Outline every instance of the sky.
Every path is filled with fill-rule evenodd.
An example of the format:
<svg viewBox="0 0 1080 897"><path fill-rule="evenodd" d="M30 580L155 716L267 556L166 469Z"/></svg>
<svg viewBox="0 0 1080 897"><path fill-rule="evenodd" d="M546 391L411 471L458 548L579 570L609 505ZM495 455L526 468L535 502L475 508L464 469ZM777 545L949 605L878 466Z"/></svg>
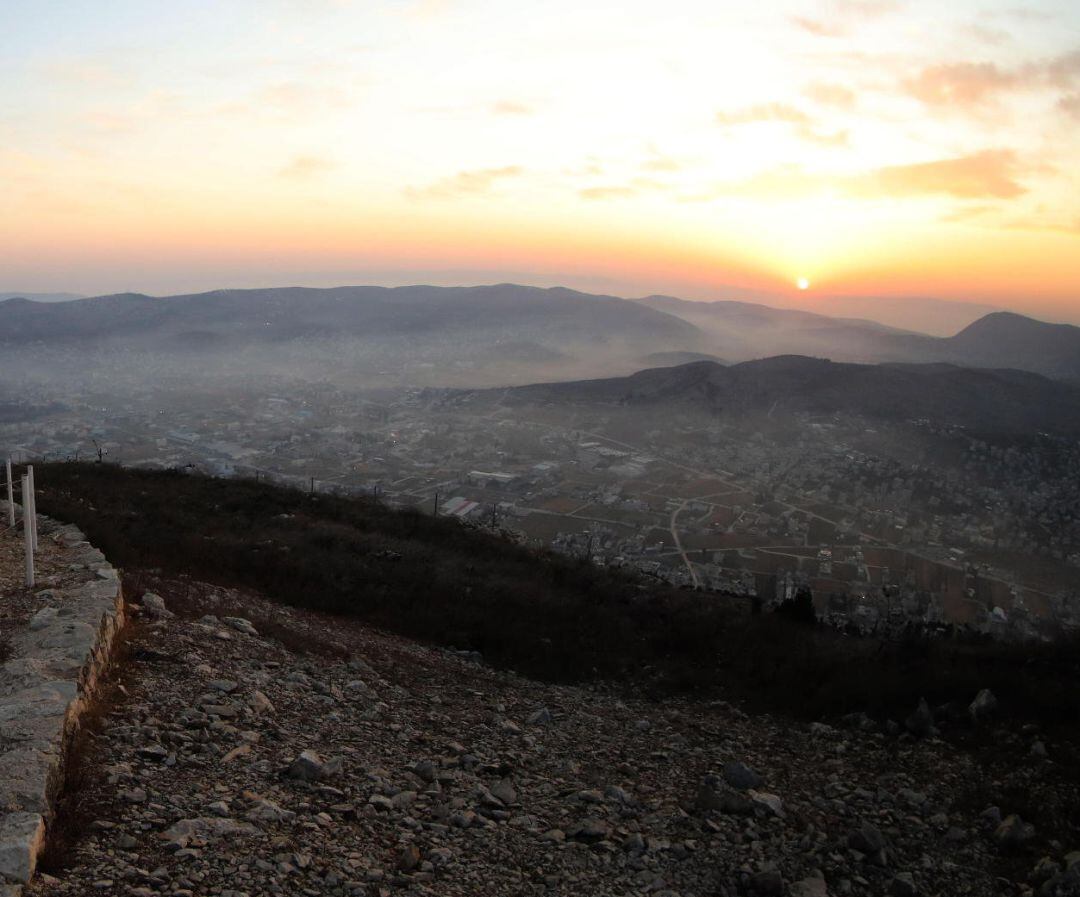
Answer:
<svg viewBox="0 0 1080 897"><path fill-rule="evenodd" d="M817 296L922 296L988 304L1080 324L1080 3L1070 0L984 2L907 0L735 3L712 0L511 3L482 0L101 0L0 2L0 290L165 293L231 287L307 284L525 281L636 295L661 292L706 300L768 291L813 309Z"/></svg>

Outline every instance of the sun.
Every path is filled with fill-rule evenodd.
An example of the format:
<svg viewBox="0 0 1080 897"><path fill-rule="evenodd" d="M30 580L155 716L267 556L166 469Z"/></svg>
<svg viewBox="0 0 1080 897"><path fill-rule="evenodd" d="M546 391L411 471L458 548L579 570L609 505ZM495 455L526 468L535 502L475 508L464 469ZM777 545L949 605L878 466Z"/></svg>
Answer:
<svg viewBox="0 0 1080 897"><path fill-rule="evenodd" d="M805 277L799 277L796 282L796 284L799 290L803 291L807 290L810 286L810 281Z"/></svg>

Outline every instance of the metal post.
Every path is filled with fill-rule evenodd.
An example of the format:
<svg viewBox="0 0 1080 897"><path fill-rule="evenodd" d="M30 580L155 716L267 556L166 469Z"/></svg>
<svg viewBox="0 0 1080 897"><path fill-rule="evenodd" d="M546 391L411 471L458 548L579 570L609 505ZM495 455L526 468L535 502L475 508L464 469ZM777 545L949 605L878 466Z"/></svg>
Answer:
<svg viewBox="0 0 1080 897"><path fill-rule="evenodd" d="M27 466L27 474L29 481L29 496L30 500L28 505L29 513L28 519L31 530L32 549L35 553L38 548L38 536L36 506L36 496L34 472L32 464Z"/></svg>
<svg viewBox="0 0 1080 897"><path fill-rule="evenodd" d="M6 461L7 494L8 508L8 518L9 526L14 528L16 524L14 500L12 465L10 457Z"/></svg>
<svg viewBox="0 0 1080 897"><path fill-rule="evenodd" d="M439 511L439 493L440 492L436 491L434 496L433 509L433 516L437 518Z"/></svg>
<svg viewBox="0 0 1080 897"><path fill-rule="evenodd" d="M24 475L22 479L22 497L24 512L24 543L26 568L25 579L27 588L33 588L34 582L33 531L27 521L26 512L30 502L30 496L31 484L28 476Z"/></svg>

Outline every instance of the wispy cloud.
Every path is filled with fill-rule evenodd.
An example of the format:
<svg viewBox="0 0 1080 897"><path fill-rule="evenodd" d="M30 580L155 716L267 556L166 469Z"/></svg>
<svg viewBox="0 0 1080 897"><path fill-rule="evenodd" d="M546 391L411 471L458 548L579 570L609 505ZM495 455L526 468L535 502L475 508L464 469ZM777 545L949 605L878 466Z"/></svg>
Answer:
<svg viewBox="0 0 1080 897"><path fill-rule="evenodd" d="M1080 81L1080 50L1046 60L1028 63L1017 67L1007 68L990 61L943 63L925 67L914 76L903 81L903 87L908 93L928 106L942 109L969 110L990 106L1003 95L1011 92L1037 90L1070 90Z"/></svg>
<svg viewBox="0 0 1080 897"><path fill-rule="evenodd" d="M996 211L995 206L984 204L977 205L962 205L941 216L939 220L946 223L965 223L984 219Z"/></svg>
<svg viewBox="0 0 1080 897"><path fill-rule="evenodd" d="M1080 93L1074 93L1061 97L1058 102L1058 108L1067 115L1080 121Z"/></svg>
<svg viewBox="0 0 1080 897"><path fill-rule="evenodd" d="M832 0L827 18L793 15L789 20L798 28L817 37L837 38L846 36L852 28L862 22L876 19L900 9L901 4L892 0Z"/></svg>
<svg viewBox="0 0 1080 897"><path fill-rule="evenodd" d="M627 186L598 186L579 190L578 195L583 199L595 201L600 200L627 199L637 195L639 191L633 187Z"/></svg>
<svg viewBox="0 0 1080 897"><path fill-rule="evenodd" d="M1047 81L1054 86L1061 88L1071 87L1080 77L1080 50L1076 50L1051 60L1043 66L1044 75Z"/></svg>
<svg viewBox="0 0 1080 897"><path fill-rule="evenodd" d="M279 177L292 180L306 180L330 171L337 167L338 163L326 157L314 155L296 155L284 166L278 172Z"/></svg>
<svg viewBox="0 0 1080 897"><path fill-rule="evenodd" d="M327 107L338 108L348 105L348 94L337 85L311 83L302 81L287 81L266 86L259 91L256 98L258 104L285 115L293 115L307 113L314 109Z"/></svg>
<svg viewBox="0 0 1080 897"><path fill-rule="evenodd" d="M1012 89L1022 82L1019 73L1007 71L990 62L973 63L963 62L939 64L925 68L916 76L905 81L904 85L909 93L929 106L969 107L981 104L1003 91Z"/></svg>
<svg viewBox="0 0 1080 897"><path fill-rule="evenodd" d="M838 84L817 82L807 86L803 91L804 95L813 101L822 105L833 106L842 109L852 109L856 103L856 94L848 88Z"/></svg>
<svg viewBox="0 0 1080 897"><path fill-rule="evenodd" d="M581 189L577 192L580 198L588 200L616 200L625 199L648 193L668 192L674 189L672 183L647 176L636 176L626 183L618 184L598 185Z"/></svg>
<svg viewBox="0 0 1080 897"><path fill-rule="evenodd" d="M715 120L720 125L733 127L758 123L777 122L793 126L797 136L809 142L833 146L845 145L848 141L848 133L844 131L826 132L817 128L812 117L797 107L785 103L775 102L756 105L733 111L716 113Z"/></svg>
<svg viewBox="0 0 1080 897"><path fill-rule="evenodd" d="M849 188L854 194L873 197L897 197L931 195L946 195L962 199L987 198L1011 199L1025 193L1027 189L1017 181L1021 166L1016 153L1010 150L986 150L970 155L910 165L882 167L850 181Z"/></svg>
<svg viewBox="0 0 1080 897"><path fill-rule="evenodd" d="M834 20L828 22L803 16L791 16L791 22L804 31L818 37L825 37L836 38L845 36L848 32L847 26Z"/></svg>
<svg viewBox="0 0 1080 897"><path fill-rule="evenodd" d="M418 188L412 187L406 188L405 194L413 198L440 199L461 196L473 196L488 194L498 182L518 177L524 174L524 168L517 166L461 171L427 186Z"/></svg>
<svg viewBox="0 0 1080 897"><path fill-rule="evenodd" d="M796 124L809 124L811 120L807 114L796 107L783 103L776 102L756 105L729 112L716 112L715 119L718 124L735 126L760 122L782 122Z"/></svg>
<svg viewBox="0 0 1080 897"><path fill-rule="evenodd" d="M641 164L642 170L653 172L676 172L683 169L683 164L678 160L654 151L653 155Z"/></svg>
<svg viewBox="0 0 1080 897"><path fill-rule="evenodd" d="M831 192L858 199L903 199L938 196L960 199L1013 199L1027 192L1027 188L1019 181L1026 169L1014 151L995 149L962 156L906 165L884 166L847 176L814 173L797 166L786 166L761 172L748 179L718 185L708 193L687 198L691 200L706 200L727 196L741 196L758 199L783 200Z"/></svg>
<svg viewBox="0 0 1080 897"><path fill-rule="evenodd" d="M535 113L535 109L529 104L519 101L503 99L495 102L491 105L490 110L493 114L500 116L530 116Z"/></svg>

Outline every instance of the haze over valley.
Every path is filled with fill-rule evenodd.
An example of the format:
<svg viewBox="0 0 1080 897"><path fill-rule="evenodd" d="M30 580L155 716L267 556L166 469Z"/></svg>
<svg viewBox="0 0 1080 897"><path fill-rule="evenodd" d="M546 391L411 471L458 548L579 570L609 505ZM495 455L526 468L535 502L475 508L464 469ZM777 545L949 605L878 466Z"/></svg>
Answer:
<svg viewBox="0 0 1080 897"><path fill-rule="evenodd" d="M695 303L659 296L635 300L505 284L495 286L238 290L166 298L127 294L55 303L11 299L0 304L4 380L4 435L17 458L107 457L112 462L261 476L443 513L512 533L525 542L634 568L681 585L758 597L768 605L811 587L823 616L867 630L955 622L1010 638L1044 636L1076 625L1080 492L1080 329L994 311L949 338L746 302Z"/></svg>

